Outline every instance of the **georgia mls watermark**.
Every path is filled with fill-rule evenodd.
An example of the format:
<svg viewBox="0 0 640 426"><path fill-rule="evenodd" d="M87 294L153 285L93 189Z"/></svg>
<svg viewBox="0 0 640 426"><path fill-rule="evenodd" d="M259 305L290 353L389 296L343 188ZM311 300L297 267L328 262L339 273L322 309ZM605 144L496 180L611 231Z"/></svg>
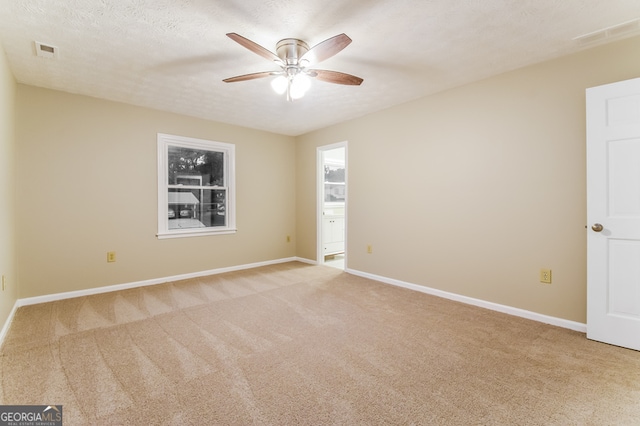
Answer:
<svg viewBox="0 0 640 426"><path fill-rule="evenodd" d="M62 405L0 405L0 426L62 426Z"/></svg>

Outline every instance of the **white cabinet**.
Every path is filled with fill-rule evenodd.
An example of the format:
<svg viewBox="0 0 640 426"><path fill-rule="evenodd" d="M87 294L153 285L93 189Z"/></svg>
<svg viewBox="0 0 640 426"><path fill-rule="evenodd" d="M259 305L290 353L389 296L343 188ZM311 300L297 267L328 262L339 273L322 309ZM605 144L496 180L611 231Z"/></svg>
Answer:
<svg viewBox="0 0 640 426"><path fill-rule="evenodd" d="M345 245L344 238L345 219L344 216L325 216L323 226L323 239L324 255L336 254L344 252Z"/></svg>

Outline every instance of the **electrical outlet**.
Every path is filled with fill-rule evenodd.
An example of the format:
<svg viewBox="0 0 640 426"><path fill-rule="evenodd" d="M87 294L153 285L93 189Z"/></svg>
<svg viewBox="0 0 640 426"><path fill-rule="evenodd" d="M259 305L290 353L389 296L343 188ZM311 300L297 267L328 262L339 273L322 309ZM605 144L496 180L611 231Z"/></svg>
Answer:
<svg viewBox="0 0 640 426"><path fill-rule="evenodd" d="M552 274L551 276L552 271L549 269L540 269L540 282L550 284L552 281Z"/></svg>
<svg viewBox="0 0 640 426"><path fill-rule="evenodd" d="M372 254L372 245L370 244L368 245L367 246L367 252L368 254Z"/></svg>
<svg viewBox="0 0 640 426"><path fill-rule="evenodd" d="M114 251L109 251L111 252L107 252L107 262L112 263L112 262L116 262L116 252Z"/></svg>
<svg viewBox="0 0 640 426"><path fill-rule="evenodd" d="M291 238L288 234L286 237L286 241L287 243L291 242Z"/></svg>

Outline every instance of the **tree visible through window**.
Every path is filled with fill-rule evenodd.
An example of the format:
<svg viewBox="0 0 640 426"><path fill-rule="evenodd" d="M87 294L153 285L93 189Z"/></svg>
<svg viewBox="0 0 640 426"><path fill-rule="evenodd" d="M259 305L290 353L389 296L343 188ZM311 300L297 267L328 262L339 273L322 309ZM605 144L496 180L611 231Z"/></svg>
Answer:
<svg viewBox="0 0 640 426"><path fill-rule="evenodd" d="M199 235L235 231L233 182L234 146L230 144L159 134L158 139L159 165L159 237Z"/></svg>

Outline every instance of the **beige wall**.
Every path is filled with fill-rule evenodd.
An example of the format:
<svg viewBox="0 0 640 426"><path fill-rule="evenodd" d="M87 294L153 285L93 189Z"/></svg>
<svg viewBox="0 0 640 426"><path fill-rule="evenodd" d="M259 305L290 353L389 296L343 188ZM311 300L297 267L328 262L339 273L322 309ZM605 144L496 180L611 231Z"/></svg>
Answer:
<svg viewBox="0 0 640 426"><path fill-rule="evenodd" d="M14 128L14 112L16 83L8 66L4 50L0 46L0 275L5 275L5 291L0 290L0 324L4 324L17 298L15 250L15 238L13 218L14 206L14 147L15 143Z"/></svg>
<svg viewBox="0 0 640 426"><path fill-rule="evenodd" d="M16 127L17 136L16 165L19 298L133 282L290 257L295 255L295 151L294 138L191 118L173 114L18 84L17 92ZM237 221L238 233L230 235L158 240L155 235L157 231L157 166L156 139L159 132L236 144ZM117 251L117 263L106 263L106 251ZM294 237L291 243L286 242L286 235Z"/></svg>
<svg viewBox="0 0 640 426"><path fill-rule="evenodd" d="M315 164L316 146L349 141L348 266L353 269L585 323L586 288L584 88L640 76L639 37L505 74L294 138L23 85L16 87L15 164L10 161L13 147L13 92L16 86L2 56L0 74L3 94L0 103L3 172L15 171L17 255L11 246L12 219L1 216L2 260L9 282L0 310L4 318L17 296L22 298L163 277L295 256L316 258ZM237 144L238 234L184 239L156 240L156 134L161 132ZM11 175L0 184L2 202L11 206ZM538 269L553 268L553 285L538 283ZM106 251L116 250L118 262L107 264ZM373 254L366 254L367 244L373 244Z"/></svg>
<svg viewBox="0 0 640 426"><path fill-rule="evenodd" d="M316 259L315 164L316 146L348 140L348 268L570 320L586 323L586 271L585 88L640 76L640 37L526 68L438 94L297 138L297 212L298 256ZM539 268L552 268L554 281L550 286L539 283ZM373 254L366 254L366 245L373 244Z"/></svg>

